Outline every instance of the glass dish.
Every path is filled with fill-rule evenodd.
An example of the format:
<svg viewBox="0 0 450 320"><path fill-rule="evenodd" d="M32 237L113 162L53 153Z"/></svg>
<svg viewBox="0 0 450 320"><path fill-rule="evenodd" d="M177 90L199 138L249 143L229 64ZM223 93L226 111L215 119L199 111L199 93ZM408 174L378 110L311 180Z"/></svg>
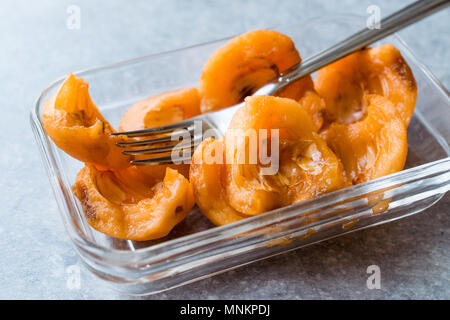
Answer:
<svg viewBox="0 0 450 320"><path fill-rule="evenodd" d="M43 91L31 110L31 122L60 210L67 231L87 268L122 292L133 294L149 294L169 289L268 257L361 229L388 222L420 212L437 202L450 188L450 150L448 145L450 136L450 99L447 91L398 36L394 35L379 43L392 43L400 50L412 69L418 85L418 98L415 112L408 130L409 151L406 165L403 171L273 211L222 227L215 227L196 209L165 238L157 241L135 242L116 239L95 231L86 221L81 206L71 190L76 174L84 165L57 148L44 132L41 116L43 102L54 94L63 79L56 81ZM113 126L117 125L124 111L137 101L167 90L197 85L202 66L214 50L224 43L226 39L168 52L75 73L88 81L93 100ZM365 27L365 18L343 15L329 18L314 19L304 23L274 29L291 36L303 57L307 57Z"/></svg>

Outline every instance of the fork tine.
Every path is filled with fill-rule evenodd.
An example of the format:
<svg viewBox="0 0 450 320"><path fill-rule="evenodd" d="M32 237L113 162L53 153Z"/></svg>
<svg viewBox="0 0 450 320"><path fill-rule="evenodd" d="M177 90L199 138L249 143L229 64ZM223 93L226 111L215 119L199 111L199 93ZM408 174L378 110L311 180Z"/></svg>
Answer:
<svg viewBox="0 0 450 320"><path fill-rule="evenodd" d="M137 130L125 132L118 132L112 133L110 134L116 136L121 135L125 135L129 137L137 137L167 133L177 131L177 129L186 129L190 131L194 128L194 124L190 121L182 121L184 122L180 122L173 124L157 127Z"/></svg>
<svg viewBox="0 0 450 320"><path fill-rule="evenodd" d="M171 142L171 135L150 139L146 139L144 140L125 142L120 142L116 143L117 146L125 148L125 147L144 146L161 143L166 142Z"/></svg>
<svg viewBox="0 0 450 320"><path fill-rule="evenodd" d="M116 145L123 148L127 147L144 146L148 146L161 143L168 142L176 142L176 140L172 140L172 136L177 135L178 131L173 131L172 134L166 135L161 137L149 139L135 141L123 142L117 142ZM192 127L187 129L188 133L193 134L193 130L194 128ZM180 131L179 131L179 135L180 135L184 132Z"/></svg>
<svg viewBox="0 0 450 320"><path fill-rule="evenodd" d="M123 154L130 155L152 154L171 152L172 150L176 150L180 151L184 149L191 149L196 146L196 145L202 141L201 139L197 139L190 142L178 144L173 144L165 146L150 148L141 149L133 150L126 150L122 151Z"/></svg>
<svg viewBox="0 0 450 320"><path fill-rule="evenodd" d="M167 157L162 157L154 158L139 160L133 160L132 159L131 164L136 165L156 165L169 164L173 163L172 157L170 156L165 156ZM191 160L191 157L183 157L176 160L184 161L183 162L187 160Z"/></svg>

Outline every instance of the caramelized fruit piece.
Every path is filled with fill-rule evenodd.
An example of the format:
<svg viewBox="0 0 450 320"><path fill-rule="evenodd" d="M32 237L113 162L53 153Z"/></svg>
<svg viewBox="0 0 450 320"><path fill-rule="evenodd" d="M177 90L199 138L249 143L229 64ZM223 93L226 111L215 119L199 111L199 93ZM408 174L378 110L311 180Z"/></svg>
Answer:
<svg viewBox="0 0 450 320"><path fill-rule="evenodd" d="M138 102L131 107L123 116L119 125L119 131L129 131L161 126L184 120L200 114L200 97L197 88L186 88L162 93Z"/></svg>
<svg viewBox="0 0 450 320"><path fill-rule="evenodd" d="M196 201L202 211L213 223L220 224L236 221L244 216L255 215L280 207L311 198L342 187L344 183L343 168L339 160L320 137L315 133L314 126L307 112L294 100L270 96L254 96L245 98L245 106L237 111L225 135L224 142L220 141L206 140L196 149L190 171L190 179L193 184ZM259 154L259 138L262 145L268 145L271 160L279 162L279 168L270 174L263 174L263 169L268 169L268 164L263 164L259 161L252 163L250 154ZM222 151L225 164L196 162L207 154L214 154ZM267 129L268 136L259 136L257 143L253 144L244 137L254 132L259 135L260 129ZM277 154L271 142L271 129L278 129L279 141L279 153Z"/></svg>
<svg viewBox="0 0 450 320"><path fill-rule="evenodd" d="M111 125L107 122L91 99L88 92L88 84L82 79L70 74L61 86L53 98L45 102L42 117L45 130L57 146L75 158L81 161L94 164L99 168L103 169L110 168L121 168L129 166L129 157L122 154L120 149L115 146L115 143L121 141L123 137L113 136L109 136L110 133L115 132Z"/></svg>
<svg viewBox="0 0 450 320"><path fill-rule="evenodd" d="M301 58L292 41L289 37L272 30L255 30L243 34L232 39L226 44L215 51L203 67L199 86L199 90L202 98L201 105L202 112L217 110L236 104L244 100L246 96L250 95L265 84L276 78L282 72L301 61ZM300 99L304 91L313 87L312 79L308 76L288 87L280 95L294 98L294 94Z"/></svg>
<svg viewBox="0 0 450 320"><path fill-rule="evenodd" d="M335 122L330 125L321 135L327 142L330 147L342 161L348 180L355 184L367 181L402 170L405 163L408 149L406 128L404 123L398 114L393 103L381 96L375 95L368 95L363 97L367 106L367 115L360 121L348 124L343 124Z"/></svg>
<svg viewBox="0 0 450 320"><path fill-rule="evenodd" d="M258 214L271 209L311 198L328 191L335 190L342 186L343 180L342 166L337 158L322 139L315 133L314 126L307 112L294 100L269 96L254 96L246 98L246 103L244 107L237 111L225 135L225 141L228 154L233 154L232 164L227 165L226 189L230 205L240 212L250 215ZM239 165L240 150L251 150L244 139L240 139L237 143L231 144L227 142L233 138L230 134L239 133L239 129L259 131L265 128L269 134L271 129L279 129L279 171L272 175L260 175L261 164L251 164L247 162ZM263 144L270 143L270 137Z"/></svg>
<svg viewBox="0 0 450 320"><path fill-rule="evenodd" d="M100 113L88 94L88 83L70 74L53 98L46 102L43 114L44 125L48 134L58 146L71 155L87 164L78 174L73 190L82 203L88 221L96 229L111 236L133 240L148 240L162 237L168 234L173 227L183 219L194 205L192 186L184 176L176 171L165 166L136 167L129 164L130 158L122 154L122 150L114 144L119 141L123 141L123 137L109 136L114 130ZM199 113L199 98L196 89L183 89L175 92L159 95L139 104L134 110L137 114L133 117L131 113L122 123L126 130L141 129L140 119L143 126L158 125L164 121L178 121L173 116L174 110L181 105L184 118ZM188 176L188 165L173 166ZM151 107L141 111L141 107L149 102Z"/></svg>
<svg viewBox="0 0 450 320"><path fill-rule="evenodd" d="M393 103L405 125L408 126L415 107L417 92L417 86L411 70L398 50L391 43L377 47L365 49L352 54L319 70L315 82L316 91L326 100L326 115L329 120L344 123L354 122L362 118L365 113L366 106L362 97L367 94L375 94L382 95Z"/></svg>
<svg viewBox="0 0 450 320"><path fill-rule="evenodd" d="M183 220L194 205L192 186L186 178L174 170L167 168L163 182L150 186L140 173L136 171L136 166L117 171L98 171L92 166L86 165L78 174L73 189L74 193L81 201L85 214L90 225L97 230L111 236L124 239L141 241L159 238L166 236L176 224Z"/></svg>

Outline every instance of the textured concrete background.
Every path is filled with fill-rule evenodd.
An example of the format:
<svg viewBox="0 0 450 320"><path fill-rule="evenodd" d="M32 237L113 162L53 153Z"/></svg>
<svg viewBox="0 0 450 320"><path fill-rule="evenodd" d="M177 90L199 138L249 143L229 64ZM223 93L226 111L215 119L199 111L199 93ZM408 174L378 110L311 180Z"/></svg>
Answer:
<svg viewBox="0 0 450 320"><path fill-rule="evenodd" d="M29 111L33 101L48 83L68 72L221 38L255 28L279 25L286 21L300 21L313 17L338 13L366 14L366 8L371 4L379 5L384 16L402 7L407 1L346 0L342 1L257 0L247 1L116 1L60 0L46 1L2 0L0 4L0 125L3 134L0 166L0 298L88 299L129 298L111 290L82 266L62 225L56 203L29 126ZM257 263L148 298L153 299L207 299L220 298L293 299L316 298L330 299L347 298L433 298L450 298L450 221L449 216L450 198L447 194L438 204L421 214L385 225L355 233ZM445 86L450 86L449 52L450 46L450 10L448 9L399 33ZM380 290L367 290L366 285L366 268L372 264L380 265L382 278ZM81 8L81 30L71 30L66 27L67 9L73 3ZM81 285L78 290L67 286L67 266L81 265Z"/></svg>

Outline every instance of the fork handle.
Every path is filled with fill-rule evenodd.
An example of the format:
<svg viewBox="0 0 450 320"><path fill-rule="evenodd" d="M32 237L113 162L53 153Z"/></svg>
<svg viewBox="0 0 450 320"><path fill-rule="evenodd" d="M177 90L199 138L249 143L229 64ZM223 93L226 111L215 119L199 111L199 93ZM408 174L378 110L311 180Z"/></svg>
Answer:
<svg viewBox="0 0 450 320"><path fill-rule="evenodd" d="M381 20L381 29L372 29L366 28L354 34L346 39L290 68L283 72L277 80L266 85L260 89L254 94L261 95L270 95L302 77L346 56L403 28L433 13L446 7L450 4L450 0L419 0Z"/></svg>

